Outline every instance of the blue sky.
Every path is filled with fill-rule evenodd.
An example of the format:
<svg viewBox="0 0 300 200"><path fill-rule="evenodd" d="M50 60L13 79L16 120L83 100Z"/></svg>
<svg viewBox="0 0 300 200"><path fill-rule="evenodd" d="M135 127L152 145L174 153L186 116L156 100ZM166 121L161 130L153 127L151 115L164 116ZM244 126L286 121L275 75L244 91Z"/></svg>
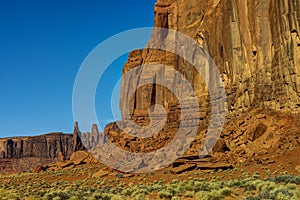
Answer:
<svg viewBox="0 0 300 200"><path fill-rule="evenodd" d="M24 135L37 135L54 131L72 132L73 121L72 108L72 91L77 72L86 56L102 41L120 32L135 28L153 26L153 9L155 0L134 0L126 1L122 0L108 1L85 0L69 1L48 0L40 1L36 0L12 1L1 1L0 6L0 98L0 137L4 137ZM104 122L112 118L110 111L110 92L113 88L116 80L120 78L123 65L127 59L126 54L114 62L109 68L102 81L107 87L97 89L96 106L99 111L102 104L106 109L98 113L99 120Z"/></svg>

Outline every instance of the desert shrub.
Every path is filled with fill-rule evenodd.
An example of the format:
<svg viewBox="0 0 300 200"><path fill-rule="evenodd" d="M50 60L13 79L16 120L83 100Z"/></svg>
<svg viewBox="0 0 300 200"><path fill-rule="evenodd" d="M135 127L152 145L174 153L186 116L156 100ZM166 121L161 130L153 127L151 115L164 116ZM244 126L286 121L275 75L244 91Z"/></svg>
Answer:
<svg viewBox="0 0 300 200"><path fill-rule="evenodd" d="M180 191L184 191L182 192L193 190L193 185L192 181L188 182L184 182L186 181L182 182L179 186Z"/></svg>
<svg viewBox="0 0 300 200"><path fill-rule="evenodd" d="M81 199L77 196L72 196L71 195L70 200L79 200Z"/></svg>
<svg viewBox="0 0 300 200"><path fill-rule="evenodd" d="M241 181L239 180L230 180L227 182L227 186L230 187L237 187L241 186Z"/></svg>
<svg viewBox="0 0 300 200"><path fill-rule="evenodd" d="M149 193L147 189L145 188L139 188L135 190L131 195L133 197L137 196L141 194L145 195Z"/></svg>
<svg viewBox="0 0 300 200"><path fill-rule="evenodd" d="M232 189L229 188L229 187L225 187L221 189L220 190L221 194L224 196L228 196L232 194L233 193Z"/></svg>
<svg viewBox="0 0 300 200"><path fill-rule="evenodd" d="M199 200L209 200L209 192L205 191L200 191L196 193L196 199Z"/></svg>
<svg viewBox="0 0 300 200"><path fill-rule="evenodd" d="M113 195L114 194L106 193L95 192L95 194L94 192L92 196L93 198L91 199L98 200L111 200L111 199Z"/></svg>
<svg viewBox="0 0 300 200"><path fill-rule="evenodd" d="M294 196L294 195L292 191L291 191L287 188L283 186L280 186L276 188L270 192L271 197L275 199L278 199L280 196L280 199L284 199L287 198L292 199L290 198Z"/></svg>
<svg viewBox="0 0 300 200"><path fill-rule="evenodd" d="M31 196L24 199L28 200L41 200L41 197L33 196Z"/></svg>
<svg viewBox="0 0 300 200"><path fill-rule="evenodd" d="M260 176L259 172L256 172L251 176L255 179L259 179L260 177Z"/></svg>
<svg viewBox="0 0 300 200"><path fill-rule="evenodd" d="M145 200L146 198L145 194L141 193L137 194L131 199L136 200Z"/></svg>
<svg viewBox="0 0 300 200"><path fill-rule="evenodd" d="M180 190L178 186L176 185L168 185L166 189L166 190L172 194L174 196L178 195L180 192Z"/></svg>
<svg viewBox="0 0 300 200"><path fill-rule="evenodd" d="M131 195L133 191L129 188L124 189L121 193L123 195L127 196L131 196Z"/></svg>
<svg viewBox="0 0 300 200"><path fill-rule="evenodd" d="M242 175L243 178L250 178L250 173L248 172L243 172Z"/></svg>
<svg viewBox="0 0 300 200"><path fill-rule="evenodd" d="M66 193L62 191L58 190L56 191L50 191L50 192L45 194L43 198L45 200L53 200L55 198L58 200L65 200L69 199L69 195Z"/></svg>
<svg viewBox="0 0 300 200"><path fill-rule="evenodd" d="M287 196L280 192L280 194L279 192L276 196L276 200L289 200L292 198L289 196Z"/></svg>
<svg viewBox="0 0 300 200"><path fill-rule="evenodd" d="M299 185L300 185L300 176L286 175L282 175L278 176L270 178L264 179L267 181L271 181L277 183L293 183Z"/></svg>
<svg viewBox="0 0 300 200"><path fill-rule="evenodd" d="M259 200L264 199L281 200L288 200L295 199L294 193L287 188L283 186L273 188L270 192L270 190L262 190L258 195L252 196L247 197L246 200Z"/></svg>
<svg viewBox="0 0 300 200"><path fill-rule="evenodd" d="M295 198L296 199L300 199L300 189L296 189L294 192Z"/></svg>
<svg viewBox="0 0 300 200"><path fill-rule="evenodd" d="M173 196L171 192L167 190L162 190L157 193L160 198L171 199L172 199L172 195Z"/></svg>
<svg viewBox="0 0 300 200"><path fill-rule="evenodd" d="M221 200L225 195L222 194L222 190L213 190L209 192L207 191L200 191L195 194L197 195L195 195L197 200Z"/></svg>
<svg viewBox="0 0 300 200"><path fill-rule="evenodd" d="M223 197L222 193L221 192L221 191L216 190L212 190L209 194L209 200L221 200Z"/></svg>
<svg viewBox="0 0 300 200"><path fill-rule="evenodd" d="M125 195L126 196L130 196L134 197L141 194L146 195L144 194L149 194L150 188L149 188L145 186L134 186L124 189L122 189L121 194Z"/></svg>
<svg viewBox="0 0 300 200"><path fill-rule="evenodd" d="M251 184L248 184L244 186L246 192L247 191L252 191L256 190L256 185L249 183Z"/></svg>
<svg viewBox="0 0 300 200"><path fill-rule="evenodd" d="M297 187L297 185L293 183L288 183L287 186L287 188L291 190L295 190Z"/></svg>
<svg viewBox="0 0 300 200"><path fill-rule="evenodd" d="M211 182L209 185L209 190L217 190L223 187L224 183L223 185L223 182Z"/></svg>
<svg viewBox="0 0 300 200"><path fill-rule="evenodd" d="M124 200L124 197L120 195L116 194L112 196L111 199L112 200Z"/></svg>
<svg viewBox="0 0 300 200"><path fill-rule="evenodd" d="M191 191L186 191L184 194L185 197L193 198L195 196L195 192Z"/></svg>
<svg viewBox="0 0 300 200"><path fill-rule="evenodd" d="M209 191L209 183L201 181L195 181L193 186L193 190L196 192L201 191Z"/></svg>
<svg viewBox="0 0 300 200"><path fill-rule="evenodd" d="M0 199L16 200L19 200L20 198L17 194L17 192L12 190L10 190L0 189Z"/></svg>
<svg viewBox="0 0 300 200"><path fill-rule="evenodd" d="M166 186L161 184L155 183L157 184L153 184L151 187L150 191L154 191L161 190L166 188Z"/></svg>
<svg viewBox="0 0 300 200"><path fill-rule="evenodd" d="M257 189L260 191L269 191L273 190L276 186L274 182L265 182L263 181L257 185Z"/></svg>
<svg viewBox="0 0 300 200"><path fill-rule="evenodd" d="M179 183L178 179L173 179L171 183L172 184L178 184Z"/></svg>

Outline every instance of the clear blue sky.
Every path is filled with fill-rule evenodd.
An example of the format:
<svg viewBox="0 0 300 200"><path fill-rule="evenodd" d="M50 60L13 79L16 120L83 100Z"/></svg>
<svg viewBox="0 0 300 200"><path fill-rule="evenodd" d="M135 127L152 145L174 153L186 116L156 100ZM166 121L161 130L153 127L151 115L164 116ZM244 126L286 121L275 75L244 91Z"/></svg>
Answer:
<svg viewBox="0 0 300 200"><path fill-rule="evenodd" d="M24 135L37 135L54 131L72 132L73 121L72 108L72 90L77 71L88 53L102 41L120 32L133 28L153 26L153 9L155 0L132 0L128 1L120 0L107 1L97 0L61 0L46 0L42 1L38 0L10 0L0 2L0 96L0 137ZM123 56L111 65L106 75L102 81L107 82L107 88L101 94L97 94L96 102L110 108L110 100L109 91L113 89L113 84L110 88L110 81L114 81L120 78L123 65L127 59L127 56ZM112 118L110 111L98 113L99 120L105 121Z"/></svg>

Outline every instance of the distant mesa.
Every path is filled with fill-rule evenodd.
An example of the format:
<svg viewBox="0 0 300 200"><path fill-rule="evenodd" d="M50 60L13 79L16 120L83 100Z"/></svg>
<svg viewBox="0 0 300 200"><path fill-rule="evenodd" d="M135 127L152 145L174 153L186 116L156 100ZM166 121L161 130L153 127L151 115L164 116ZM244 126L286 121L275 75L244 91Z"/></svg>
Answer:
<svg viewBox="0 0 300 200"><path fill-rule="evenodd" d="M56 161L63 158L68 159L75 152L81 150L86 150L81 140L80 135L82 134L79 129L78 122L75 122L73 134L65 134L61 132L54 132L38 136L13 137L5 138L0 139L0 171L22 171L34 168L38 164L45 164ZM98 138L100 138L96 136L99 134L97 126L93 125L92 131L94 135Z"/></svg>

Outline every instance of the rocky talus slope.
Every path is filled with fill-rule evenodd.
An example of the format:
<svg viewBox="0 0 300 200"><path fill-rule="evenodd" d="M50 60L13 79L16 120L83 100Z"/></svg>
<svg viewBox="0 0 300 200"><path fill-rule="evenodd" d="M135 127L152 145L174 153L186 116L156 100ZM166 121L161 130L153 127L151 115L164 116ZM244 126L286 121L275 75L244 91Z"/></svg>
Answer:
<svg viewBox="0 0 300 200"><path fill-rule="evenodd" d="M298 146L300 133L298 115L300 111L300 0L264 1L254 0L213 0L209 1L195 0L188 1L172 0L157 0L155 7L155 27L172 29L187 35L195 40L202 47L208 51L218 68L225 86L227 103L226 123L221 136L211 154L215 158L231 163L254 161L261 163L271 163L273 158L286 149ZM196 139L186 153L188 155L197 155L207 131L212 109L208 90L204 78L200 76L193 66L200 62L196 57L191 64L179 56L169 52L146 48L142 50L136 50L130 53L128 60L123 69L123 76L140 65L146 66L122 80L121 103L121 108L123 119L122 123L126 125L131 120L142 126L150 125L149 113L153 104L163 104L167 114L165 126L161 131L156 133L150 138L140 138L128 135L128 131L120 129L116 123L109 124L105 129L104 133L110 140L121 148L135 152L149 152L160 148L167 144L174 137L179 127L181 105L172 91L179 90L177 79L173 79L165 65L170 66L182 74L192 85L199 103L200 115L195 116L196 121L200 119L198 132ZM149 84L138 88L134 94L130 94L129 89L137 87L140 81L149 80L160 80L171 87L171 91L158 84ZM174 36L168 33L161 35L153 34L149 42L148 47ZM149 70L148 64L154 64L159 67ZM123 112L125 107L129 107L130 116ZM151 129L155 127L146 130L151 134ZM142 162L147 166L147 160ZM208 76L214 76L208 72Z"/></svg>

